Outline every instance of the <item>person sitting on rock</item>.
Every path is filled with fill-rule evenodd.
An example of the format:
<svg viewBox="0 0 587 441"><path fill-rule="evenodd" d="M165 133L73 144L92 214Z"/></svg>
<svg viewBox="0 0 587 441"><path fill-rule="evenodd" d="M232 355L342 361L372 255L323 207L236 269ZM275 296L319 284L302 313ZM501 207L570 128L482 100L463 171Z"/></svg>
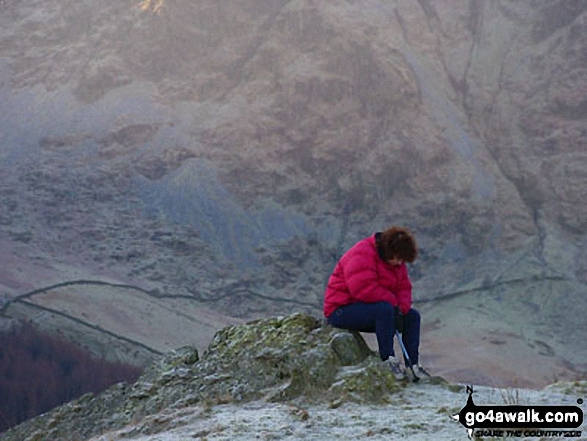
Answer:
<svg viewBox="0 0 587 441"><path fill-rule="evenodd" d="M416 374L428 375L419 364L420 315L412 306L412 286L405 262L413 263L418 255L417 244L412 234L405 228L393 226L382 232L377 233L358 242L341 257L330 276L325 292L324 303L324 313L329 325L345 329L376 334L380 356L398 379L404 378L404 374L394 354L393 340L396 327L396 314L403 314L403 326L402 339Z"/></svg>

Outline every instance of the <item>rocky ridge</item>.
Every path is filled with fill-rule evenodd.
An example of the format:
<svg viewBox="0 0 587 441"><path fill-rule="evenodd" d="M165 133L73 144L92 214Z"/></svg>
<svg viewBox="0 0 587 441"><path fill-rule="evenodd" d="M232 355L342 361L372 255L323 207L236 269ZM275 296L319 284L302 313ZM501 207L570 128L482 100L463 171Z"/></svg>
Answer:
<svg viewBox="0 0 587 441"><path fill-rule="evenodd" d="M268 402L282 402L299 399L330 402L333 407L347 401L371 403L387 403L401 387L371 352L360 335L330 328L311 316L295 314L290 316L266 319L226 328L216 334L211 344L201 358L194 347L186 347L170 352L151 365L134 385L120 384L96 397L89 394L7 432L1 439L45 439L87 439L103 432L121 428L137 420L141 420L170 408L178 409L199 403L244 403L262 398Z"/></svg>
<svg viewBox="0 0 587 441"><path fill-rule="evenodd" d="M122 439L177 440L189 438L214 439L246 439L257 435L290 439L321 436L325 439L334 439L344 433L360 438L387 439L391 436L408 436L412 439L456 439L466 435L464 429L450 418L466 404L465 387L434 377L418 384L397 381L368 347L360 335L326 326L310 315L294 314L289 316L265 319L225 328L217 333L208 349L200 356L193 346L181 348L161 356L134 384L118 384L97 396L89 394L24 423L0 435L1 440L107 440ZM587 390L584 382L558 385L529 397L535 405L546 401L568 403ZM480 388L477 396L494 402L520 396L520 391L501 391Z"/></svg>

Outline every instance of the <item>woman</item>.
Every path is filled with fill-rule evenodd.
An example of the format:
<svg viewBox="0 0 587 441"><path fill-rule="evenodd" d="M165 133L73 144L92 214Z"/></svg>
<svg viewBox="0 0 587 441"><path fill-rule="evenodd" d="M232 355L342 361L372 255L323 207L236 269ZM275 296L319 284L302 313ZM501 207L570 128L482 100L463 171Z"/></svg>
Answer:
<svg viewBox="0 0 587 441"><path fill-rule="evenodd" d="M409 278L405 262L413 263L418 255L417 244L412 234L405 228L393 226L382 232L361 240L345 253L336 265L327 285L324 302L324 313L330 325L341 328L363 332L374 332L377 338L380 357L390 368L397 378L403 378L404 374L394 354L393 339L395 332L396 314L403 313L403 342L416 374L428 375L418 363L419 355L420 314L412 308L412 285Z"/></svg>

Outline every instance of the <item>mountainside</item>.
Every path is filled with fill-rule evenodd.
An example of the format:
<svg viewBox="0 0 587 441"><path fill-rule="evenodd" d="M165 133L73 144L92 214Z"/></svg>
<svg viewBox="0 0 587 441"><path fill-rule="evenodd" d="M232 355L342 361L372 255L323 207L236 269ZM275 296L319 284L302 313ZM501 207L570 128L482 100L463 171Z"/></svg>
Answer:
<svg viewBox="0 0 587 441"><path fill-rule="evenodd" d="M200 1L6 0L0 4L0 283L8 317L25 294L30 301L24 316L55 327L40 306L74 318L75 326L93 326L160 351L180 341L161 341L162 328L172 336L178 314L147 332L125 329L128 321L100 306L104 296L126 296L129 285L138 289L149 308L131 307L135 326L149 327L149 316L190 307L182 335L198 335L200 349L226 317L252 318L294 310L319 314L324 284L337 259L354 242L391 224L407 225L417 234L422 257L410 268L417 307L425 313L423 351L431 368L463 381L540 385L586 373L587 303L587 151L587 4L581 0L483 1L204 0ZM85 311L45 296L27 296L38 289L79 280L111 284L109 293L69 287L68 298L80 297L88 310L98 308L106 316L83 317ZM214 317L201 327L198 312Z"/></svg>

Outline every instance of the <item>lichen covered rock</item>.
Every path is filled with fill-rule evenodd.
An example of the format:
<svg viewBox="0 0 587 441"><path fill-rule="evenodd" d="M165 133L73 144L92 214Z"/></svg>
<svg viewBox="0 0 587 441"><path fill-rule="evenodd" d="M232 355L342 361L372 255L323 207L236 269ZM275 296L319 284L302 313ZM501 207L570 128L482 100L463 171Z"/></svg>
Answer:
<svg viewBox="0 0 587 441"><path fill-rule="evenodd" d="M271 318L225 328L217 333L201 358L195 348L184 347L164 355L145 371L134 385L118 384L96 397L90 394L34 419L2 435L0 439L15 440L33 439L43 433L43 439L67 439L88 438L158 413L167 408L179 408L199 403L239 402L256 399L272 401L325 401L336 404L348 401L374 403L388 403L399 386L390 371L386 370L359 334L337 329L324 325L316 318L302 314L295 314L285 317Z"/></svg>

